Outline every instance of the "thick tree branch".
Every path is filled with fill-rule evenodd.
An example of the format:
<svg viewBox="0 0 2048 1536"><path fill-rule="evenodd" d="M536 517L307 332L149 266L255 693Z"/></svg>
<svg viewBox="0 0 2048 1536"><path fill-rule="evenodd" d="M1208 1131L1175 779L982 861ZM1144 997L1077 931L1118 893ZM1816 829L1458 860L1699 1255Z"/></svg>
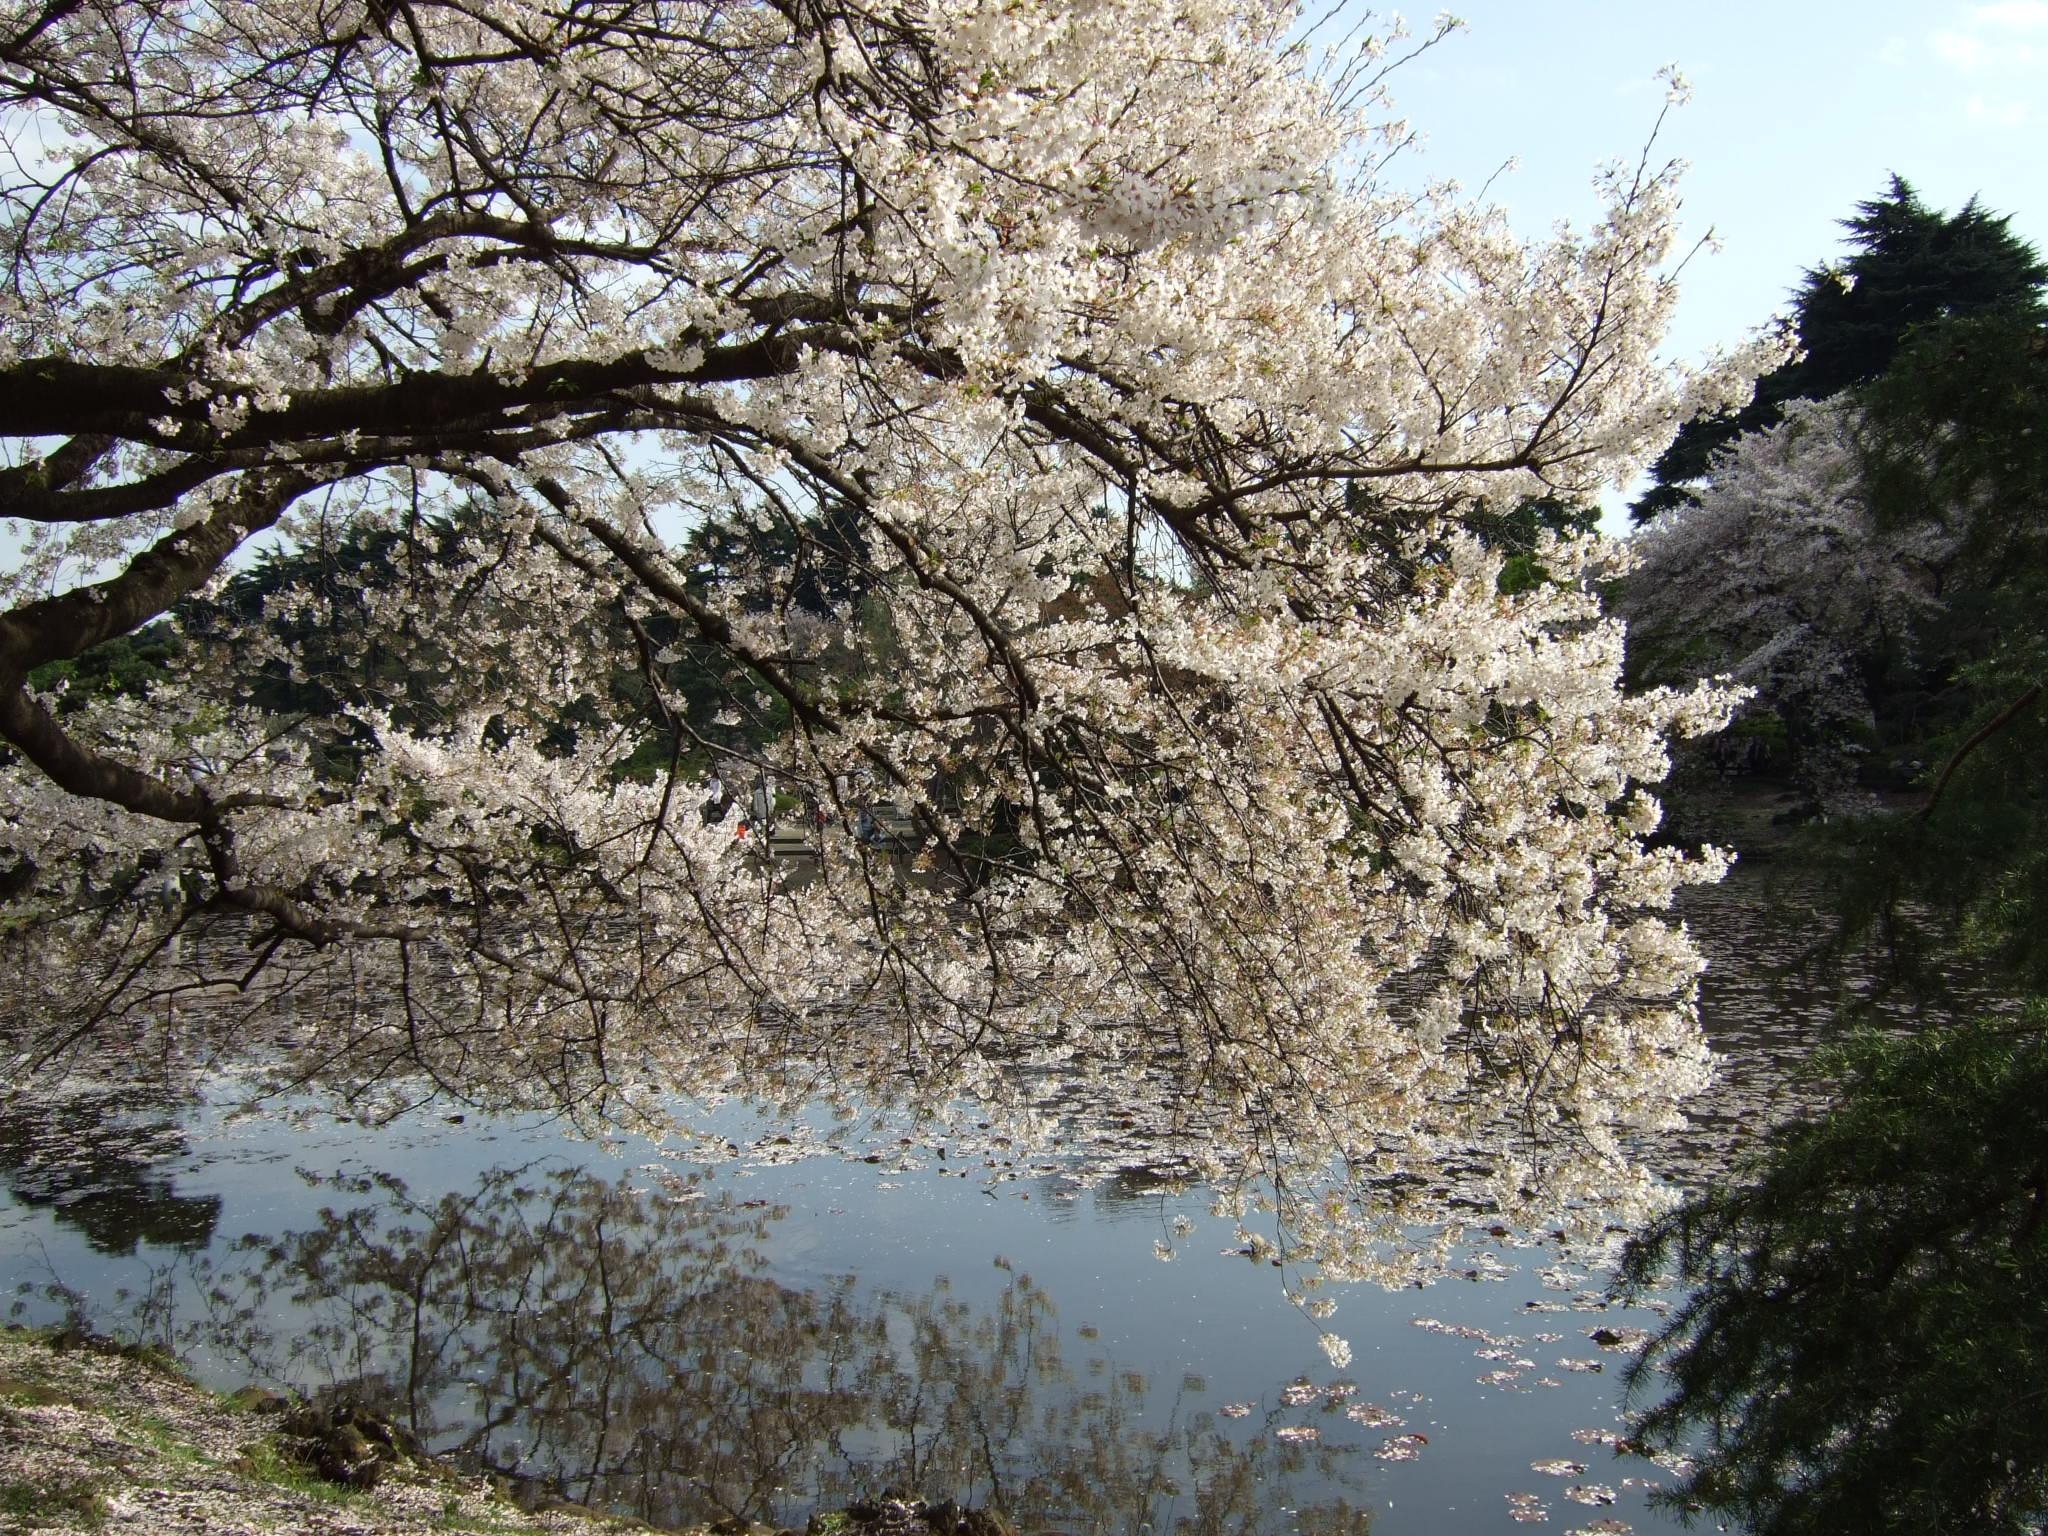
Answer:
<svg viewBox="0 0 2048 1536"><path fill-rule="evenodd" d="M272 525L295 500L328 477L306 470L286 470L245 477L205 519L165 535L113 577L17 608L0 616L0 690L16 689L30 671L53 661L72 658L159 615L203 584L249 535Z"/></svg>
<svg viewBox="0 0 2048 1536"><path fill-rule="evenodd" d="M74 795L115 805L134 813L167 822L197 824L209 818L209 808L204 796L194 789L181 790L129 766L83 748L61 728L47 710L19 684L0 692L0 735L32 761L52 783Z"/></svg>

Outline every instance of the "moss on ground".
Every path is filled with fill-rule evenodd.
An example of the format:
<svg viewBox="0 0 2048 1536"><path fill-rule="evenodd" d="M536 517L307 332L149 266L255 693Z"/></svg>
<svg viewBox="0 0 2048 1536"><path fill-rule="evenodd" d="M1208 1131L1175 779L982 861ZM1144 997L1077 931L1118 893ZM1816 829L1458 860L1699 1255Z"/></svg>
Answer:
<svg viewBox="0 0 2048 1536"><path fill-rule="evenodd" d="M17 1480L0 1478L0 1519L6 1519L11 1529L30 1531L51 1529L98 1530L104 1526L108 1512L103 1479L89 1476L59 1476L44 1480Z"/></svg>

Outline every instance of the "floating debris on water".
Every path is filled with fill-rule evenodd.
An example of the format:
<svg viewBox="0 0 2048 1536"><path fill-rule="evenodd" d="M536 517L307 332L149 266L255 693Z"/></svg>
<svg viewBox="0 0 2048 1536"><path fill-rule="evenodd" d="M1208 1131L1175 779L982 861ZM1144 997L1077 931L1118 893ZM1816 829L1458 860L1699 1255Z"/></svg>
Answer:
<svg viewBox="0 0 2048 1536"><path fill-rule="evenodd" d="M1428 1442L1426 1436L1418 1433L1409 1433L1387 1439L1373 1454L1379 1459L1397 1462L1407 1462L1419 1459L1420 1451Z"/></svg>
<svg viewBox="0 0 2048 1536"><path fill-rule="evenodd" d="M1346 1409L1346 1417L1368 1428L1401 1427L1406 1423L1402 1417L1386 1407L1372 1403L1358 1403Z"/></svg>
<svg viewBox="0 0 2048 1536"><path fill-rule="evenodd" d="M1585 1330L1586 1336L1602 1350L1634 1352L1650 1339L1651 1333L1647 1328L1601 1326Z"/></svg>

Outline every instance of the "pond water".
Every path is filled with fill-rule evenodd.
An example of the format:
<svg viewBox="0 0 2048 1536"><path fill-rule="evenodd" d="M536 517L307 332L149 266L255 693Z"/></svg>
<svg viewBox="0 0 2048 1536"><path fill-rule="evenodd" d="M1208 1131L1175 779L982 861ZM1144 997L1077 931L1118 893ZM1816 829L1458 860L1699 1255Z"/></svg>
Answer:
<svg viewBox="0 0 2048 1536"><path fill-rule="evenodd" d="M1047 1158L1000 1182L938 1162L912 1171L820 1160L691 1166L648 1144L596 1149L539 1120L418 1114L377 1131L319 1116L236 1118L223 1091L180 1100L74 1086L9 1110L0 1131L0 1277L19 1319L42 1323L79 1310L96 1326L168 1343L213 1386L362 1384L438 1449L662 1522L735 1515L801 1527L809 1512L889 1490L1005 1508L1025 1531L1479 1533L1539 1522L1561 1531L1666 1533L1684 1528L1646 1501L1668 1470L1613 1450L1627 1346L1659 1318L1605 1306L1598 1264L1517 1234L1484 1238L1451 1277L1423 1290L1339 1289L1334 1320L1313 1323L1286 1298L1288 1275L1237 1247L1202 1195L1136 1175L1081 1189ZM1676 1177L1695 1177L1799 1099L1787 1076L1830 1002L1774 979L1808 937L1737 884L1698 896L1689 911L1713 958L1705 1011L1728 1065L1689 1133L1653 1150ZM1325 1326L1349 1339L1354 1358L1337 1371L1317 1344Z"/></svg>

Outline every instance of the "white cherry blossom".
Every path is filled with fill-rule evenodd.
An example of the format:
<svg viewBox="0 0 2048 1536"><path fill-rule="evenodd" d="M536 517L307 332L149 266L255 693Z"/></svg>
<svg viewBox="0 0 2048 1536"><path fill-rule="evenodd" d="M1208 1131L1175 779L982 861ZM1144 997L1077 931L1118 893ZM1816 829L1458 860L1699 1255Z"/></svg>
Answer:
<svg viewBox="0 0 2048 1536"><path fill-rule="evenodd" d="M1395 186L1385 164L1407 133L1343 58L1309 70L1292 8L1246 0L942 0L793 6L746 0L293 0L69 6L0 0L0 200L10 281L0 293L0 510L24 531L0 618L9 1013L26 1064L115 1041L181 1060L234 1033L266 1043L268 1071L338 1089L369 1114L434 1091L639 1125L678 1100L837 1107L846 1142L1045 1140L1210 1181L1244 1221L1266 1207L1287 1259L1395 1280L1432 1261L1411 1236L1475 1192L1511 1213L1648 1198L1622 1153L1708 1071L1692 1008L1697 955L1664 915L1677 888L1723 865L1646 847L1669 733L1713 729L1730 701L1714 689L1623 696L1619 634L1583 578L1609 552L1591 538L1543 550L1552 582L1509 595L1468 514L1627 475L1693 410L1736 400L1753 357L1686 375L1655 358L1673 299L1674 173L1647 160L1610 171L1599 224L1525 243L1495 211ZM184 627L176 664L146 692L45 691L43 671L170 614ZM322 574L246 610L193 607L266 540ZM764 858L754 796L816 806L805 859Z"/></svg>

